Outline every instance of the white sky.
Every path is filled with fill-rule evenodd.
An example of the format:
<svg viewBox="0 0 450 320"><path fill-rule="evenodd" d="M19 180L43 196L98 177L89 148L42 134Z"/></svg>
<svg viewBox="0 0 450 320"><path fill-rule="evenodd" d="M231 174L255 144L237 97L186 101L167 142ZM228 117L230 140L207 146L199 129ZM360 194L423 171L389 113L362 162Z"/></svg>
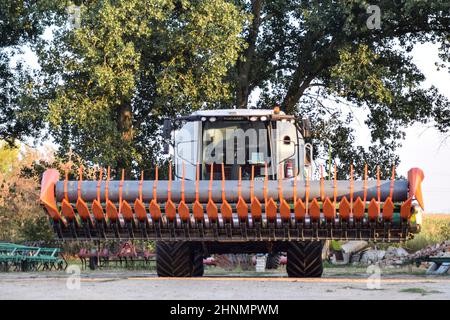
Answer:
<svg viewBox="0 0 450 320"><path fill-rule="evenodd" d="M399 174L406 176L407 171L413 167L419 167L424 171L425 175L423 186L424 199L427 212L434 213L450 213L450 190L450 139L445 143L445 135L442 134L429 125L416 125L406 129L406 140L402 142L402 147L397 152L400 157L401 164L397 169ZM437 71L434 62L439 61L438 54L438 46L431 44L422 44L415 47L412 53L413 61L425 75L427 79L425 83L426 88L433 85L439 89L445 95L450 98L449 86L450 84L450 76L449 72L445 70ZM354 124L356 140L358 145L366 146L370 144L370 133L368 129L364 124L365 116L363 111L355 110L354 112L359 121ZM29 49L24 48L25 52L21 57L32 67L38 67L36 56Z"/></svg>
<svg viewBox="0 0 450 320"><path fill-rule="evenodd" d="M398 173L406 177L409 169L415 167L419 167L424 171L425 177L423 184L423 192L426 212L435 213L450 213L450 201L445 201L450 198L450 140L445 141L446 135L442 134L430 124L424 125L420 123L406 129L406 139L401 142L402 146L397 152L400 158L401 163L397 169ZM429 87L433 85L439 89L441 93L450 98L449 86L450 82L450 74L445 70L437 71L436 67L434 63L439 60L438 55L438 45L428 44L416 45L412 53L413 61L424 74L426 76L425 87ZM358 145L366 146L370 144L370 131L364 124L365 116L364 111L356 109L354 113L358 121L354 124L356 140ZM450 138L450 132L446 137Z"/></svg>
<svg viewBox="0 0 450 320"><path fill-rule="evenodd" d="M407 138L399 152L401 163L400 169L402 173L407 171L410 167L419 167L424 171L425 175L423 186L424 199L427 212L440 213L450 213L450 179L450 139L446 142L445 140L446 136L440 133L436 129L421 125L417 125L407 129ZM424 74L427 78L426 83L427 86L433 85L449 98L450 76L449 72L445 70L437 71L434 63L438 60L437 51L438 45L423 44L416 47L413 52L413 60ZM450 137L450 132L446 137Z"/></svg>

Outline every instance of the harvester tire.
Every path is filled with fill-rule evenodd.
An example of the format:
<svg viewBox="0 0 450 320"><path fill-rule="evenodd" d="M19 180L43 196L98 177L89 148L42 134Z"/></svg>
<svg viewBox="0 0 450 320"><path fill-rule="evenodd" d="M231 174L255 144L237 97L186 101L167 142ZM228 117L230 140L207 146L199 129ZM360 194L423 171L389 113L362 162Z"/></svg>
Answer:
<svg viewBox="0 0 450 320"><path fill-rule="evenodd" d="M271 270L273 270L278 269L278 268L280 264L280 260L281 254L279 253L270 253L267 255L266 262L266 269Z"/></svg>
<svg viewBox="0 0 450 320"><path fill-rule="evenodd" d="M322 249L323 245L321 241L311 241L297 242L291 241L288 246L287 257L287 272L289 277L310 278L317 277L321 277L323 272L322 257Z"/></svg>
<svg viewBox="0 0 450 320"><path fill-rule="evenodd" d="M196 252L194 253L193 262L193 269L192 276L195 277L201 277L205 274L204 273L203 254Z"/></svg>
<svg viewBox="0 0 450 320"><path fill-rule="evenodd" d="M191 277L193 272L193 266L192 251L189 242L172 242L158 241L156 244L156 264L158 277Z"/></svg>

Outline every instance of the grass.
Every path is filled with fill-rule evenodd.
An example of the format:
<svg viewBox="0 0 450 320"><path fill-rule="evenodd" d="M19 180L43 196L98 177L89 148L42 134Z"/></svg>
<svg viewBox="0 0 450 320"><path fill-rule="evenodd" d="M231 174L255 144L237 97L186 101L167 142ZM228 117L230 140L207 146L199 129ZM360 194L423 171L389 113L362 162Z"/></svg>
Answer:
<svg viewBox="0 0 450 320"><path fill-rule="evenodd" d="M424 296L428 294L433 294L442 293L442 292L435 290L431 290L427 291L426 289L414 287L412 288L408 288L402 289L398 292L407 293L413 293L420 294L423 296Z"/></svg>
<svg viewBox="0 0 450 320"><path fill-rule="evenodd" d="M421 232L419 234L415 235L414 239L407 241L405 247L409 251L416 251L421 249L429 245L440 243L446 240L450 240L450 214L425 214L424 216L422 228Z"/></svg>

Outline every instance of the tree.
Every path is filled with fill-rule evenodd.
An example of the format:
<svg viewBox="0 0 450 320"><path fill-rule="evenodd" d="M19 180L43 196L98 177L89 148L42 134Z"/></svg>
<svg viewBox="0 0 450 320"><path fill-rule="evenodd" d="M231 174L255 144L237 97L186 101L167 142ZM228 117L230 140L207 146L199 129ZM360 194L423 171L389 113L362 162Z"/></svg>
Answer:
<svg viewBox="0 0 450 320"><path fill-rule="evenodd" d="M36 47L42 68L40 88L47 88L39 97L41 110L46 110L51 132L63 153L72 149L84 158L103 165L111 165L115 168L147 168L156 162L160 140L156 138L163 117L183 114L206 105L213 105L219 101L231 99L230 86L224 80L229 69L236 61L243 42L240 36L246 17L232 4L224 0L177 1L173 0L131 0L103 1L85 1L80 8L80 28L70 28L62 24L50 42L43 42Z"/></svg>
<svg viewBox="0 0 450 320"><path fill-rule="evenodd" d="M28 86L31 82L31 76L21 63L11 64L11 57L20 51L23 45L35 42L47 26L53 22L55 16L51 13L61 13L62 7L58 2L47 0L9 0L0 2L0 140L5 140L13 146L16 139L21 139L30 136L37 136L44 125L43 114L33 106L25 102L30 95Z"/></svg>
<svg viewBox="0 0 450 320"><path fill-rule="evenodd" d="M91 162L117 167L149 169L159 158L161 117L188 113L199 108L219 108L235 104L239 107L247 107L250 96L258 96L258 107L269 108L278 103L287 113L311 117L314 127L313 142L319 151L316 156L328 159L331 144L331 158L343 169L354 163L361 167L365 163L382 165L383 177L389 176L391 164L399 163L395 152L404 136L403 129L414 122L427 122L433 119L441 131L448 130L450 123L450 102L435 88L423 87L424 76L413 63L409 54L415 44L429 42L440 43L440 68L449 67L449 4L443 1L387 0L375 1L355 0L348 1L258 0L144 0L93 0L75 1L81 11L79 28L70 28L65 7L72 2L47 1L27 7L18 16L30 17L32 26L40 26L34 34L40 34L45 23L51 20L56 29L52 40L31 41L39 57L41 68L39 76L16 76L7 68L0 69L9 84L13 77L19 86L9 85L8 89L25 88L20 93L10 93L16 100L7 99L5 112L0 113L0 138L36 136L41 128L48 125L49 131L60 146L60 156L72 149ZM370 129L373 143L370 149L355 146L351 110L358 108L367 111L366 123ZM26 28L18 27L13 13L10 24L27 36ZM375 24L377 11L369 4L380 7L380 28ZM33 10L41 14L40 22L34 22ZM15 39L33 39L37 37L20 36ZM8 40L11 45L19 42ZM10 1L19 4L23 1Z"/></svg>
<svg viewBox="0 0 450 320"><path fill-rule="evenodd" d="M366 108L368 115L366 123L371 130L373 141L390 156L403 136L402 129L415 121L426 122L434 118L442 131L448 129L450 109L448 101L435 87L423 88L424 76L413 63L409 54L416 43L440 42L442 63L449 62L450 3L443 1L366 1L362 0L342 1L326 0L322 1L284 0L274 1L254 0L239 2L254 18L245 31L247 47L231 76L235 84L236 102L239 107L247 107L248 95L259 91L258 105L267 107L278 103L287 113L312 116L312 121L316 124L316 140L326 144L333 143L333 157L348 163L347 157L351 152L357 157L361 151L352 147L353 141L342 106L346 104L353 108ZM381 28L370 28L374 13L369 4L377 4L381 11ZM335 101L334 106L323 106L323 100ZM364 153L363 158L375 160L370 153ZM338 122L330 120L330 115L342 118ZM323 129L326 122L329 129Z"/></svg>
<svg viewBox="0 0 450 320"><path fill-rule="evenodd" d="M39 180L38 176L24 176L23 169L31 170L33 163L43 157L35 150L24 146L21 151L16 147L12 147L3 142L0 145L0 239L9 241L32 240L48 240L52 238L52 231L47 217L43 214L39 204Z"/></svg>

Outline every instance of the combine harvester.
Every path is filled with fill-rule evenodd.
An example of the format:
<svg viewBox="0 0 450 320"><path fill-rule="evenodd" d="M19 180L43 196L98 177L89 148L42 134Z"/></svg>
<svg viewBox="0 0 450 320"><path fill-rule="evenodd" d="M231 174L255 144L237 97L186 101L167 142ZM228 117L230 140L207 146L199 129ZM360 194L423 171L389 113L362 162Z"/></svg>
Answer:
<svg viewBox="0 0 450 320"><path fill-rule="evenodd" d="M408 180L394 180L394 168L391 180L380 180L379 176L369 181L366 167L363 181L354 181L353 168L349 168L350 180L337 180L335 171L332 177L325 179L322 171L320 179L312 180L312 146L304 140L309 137L309 122L304 120L298 123L294 117L275 110L224 110L198 111L189 116L164 121L164 140L171 142L174 166L170 165L168 180L159 180L157 167L152 181L141 179L136 181L122 180L110 181L110 172L99 171L98 181L83 181L81 168L78 181L60 180L59 172L51 168L43 174L40 200L53 226L57 238L85 240L102 239L145 239L157 241L157 275L184 277L203 275L203 257L215 253L270 253L287 252L287 272L290 277L319 277L322 273L321 253L324 240L365 240L399 242L408 239L420 230L423 208L421 185L424 175L420 169L415 168L408 171Z"/></svg>

